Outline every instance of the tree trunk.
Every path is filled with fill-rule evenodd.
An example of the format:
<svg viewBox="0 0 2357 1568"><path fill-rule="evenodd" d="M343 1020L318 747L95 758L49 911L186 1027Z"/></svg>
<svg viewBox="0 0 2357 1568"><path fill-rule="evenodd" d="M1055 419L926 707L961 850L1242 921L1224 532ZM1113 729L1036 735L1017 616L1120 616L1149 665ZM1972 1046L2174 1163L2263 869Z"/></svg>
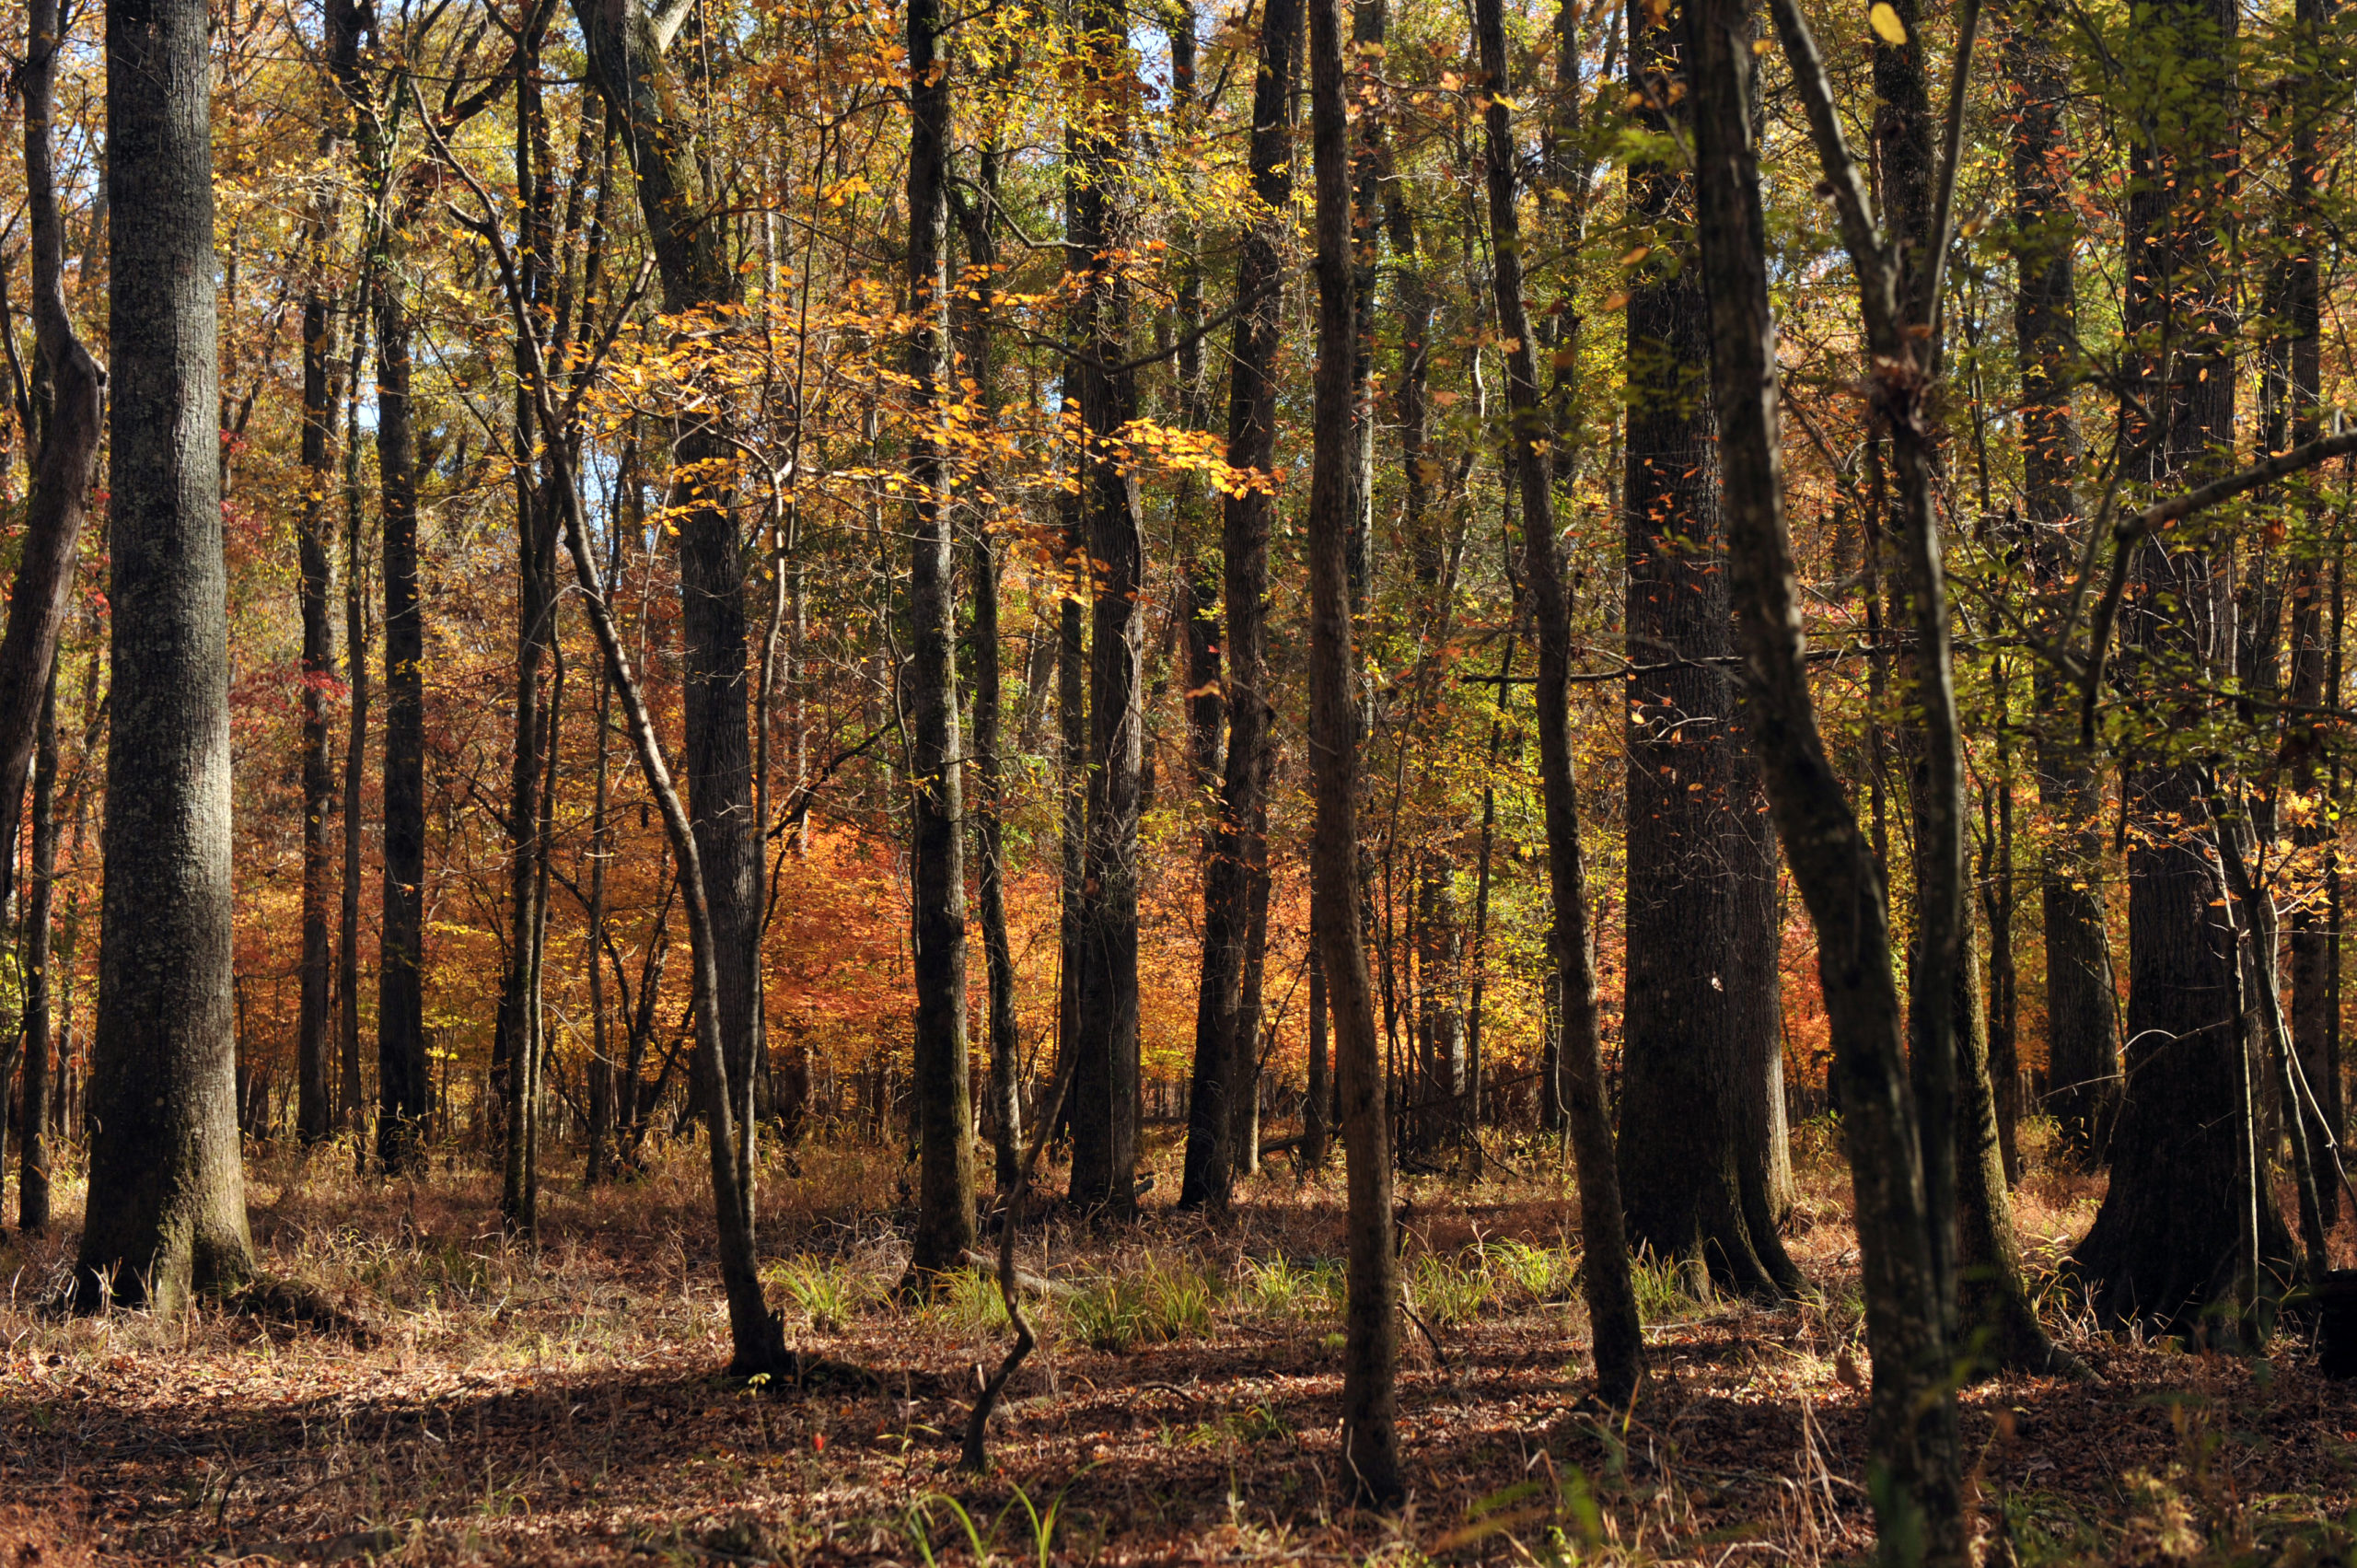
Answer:
<svg viewBox="0 0 2357 1568"><path fill-rule="evenodd" d="M358 1132L366 1130L366 1102L361 1068L359 1009L359 969L363 817L370 688L366 560L358 447L358 368L368 335L370 282L365 270L354 291L352 344L346 372L343 484L346 528L344 668L351 695L343 779L343 852L336 978L342 1124ZM365 1167L367 1147L364 1137L356 1142L355 1159Z"/></svg>
<svg viewBox="0 0 2357 1568"><path fill-rule="evenodd" d="M2177 701L2161 694L2138 706L2143 733L2124 762L2128 840L2130 976L2124 1090L2110 1144L2112 1176L2102 1207L2075 1255L2100 1313L2197 1330L2210 1307L2231 1301L2247 1308L2260 1272L2289 1268L2290 1244L2275 1205L2252 1174L2251 1127L2220 1108L2243 1106L2252 1080L2231 921L2220 919L2213 845L2202 841L2206 801L2198 764L2154 744L2169 730L2204 724L2210 699L2196 693ZM2237 200L2232 48L2238 13L2214 0L2176 0L2154 14L2147 68L2180 73L2200 107L2133 145L2124 238L2130 259L2125 328L2143 340L2168 339L2169 356L2131 362L2143 385L2141 403L2167 423L2133 419L2123 436L2154 455L2141 480L2160 493L2231 463L2235 410L2233 287L2215 238ZM2228 591L2207 535L2147 540L2138 546L2122 624L2122 689L2152 688L2140 672L2200 668L2211 657L2232 658L2233 636L2221 619Z"/></svg>
<svg viewBox="0 0 2357 1568"><path fill-rule="evenodd" d="M1568 601L1557 560L1548 408L1540 394L1523 285L1512 111L1503 95L1510 83L1501 0L1476 0L1474 16L1482 68L1492 92L1486 115L1489 215L1495 261L1492 277L1500 333L1506 341L1511 454L1522 508L1525 577L1534 614L1539 663L1536 688L1541 780L1553 906L1552 966L1561 976L1569 1127L1579 1190L1585 1260L1582 1274L1591 1323L1598 1394L1611 1406L1632 1401L1643 1375L1643 1342L1633 1291L1600 1052L1596 990L1568 711L1572 647Z"/></svg>
<svg viewBox="0 0 2357 1568"><path fill-rule="evenodd" d="M14 81L24 109L26 209L29 220L36 382L45 386L17 573L10 594L6 627L0 638L0 896L7 893L17 861L17 835L59 633L73 587L75 565L100 441L105 374L81 342L67 313L64 285L64 228L56 191L53 145L55 75L64 30L58 0L29 0L26 55Z"/></svg>
<svg viewBox="0 0 2357 1568"><path fill-rule="evenodd" d="M119 0L107 10L110 342L115 345L109 584L112 637L99 995L87 1109L93 1124L86 1222L77 1261L77 1306L90 1311L113 1299L177 1313L193 1295L239 1278L251 1267L237 1119L232 998L231 799L226 587L220 519L215 281L206 9L197 0Z"/></svg>
<svg viewBox="0 0 2357 1568"><path fill-rule="evenodd" d="M1188 1145L1180 1206L1225 1205L1237 1155L1231 1143L1238 1063L1252 1046L1238 1043L1245 951L1248 937L1251 878L1266 868L1267 844L1253 824L1265 820L1265 760L1274 710L1267 687L1266 645L1269 537L1275 498L1254 487L1223 498L1224 595L1226 611L1225 696L1228 726L1218 818L1206 862L1204 933ZM1273 468L1277 361L1283 331L1283 224L1292 193L1294 117L1292 92L1302 29L1301 0L1271 0L1261 18L1248 162L1258 217L1244 236L1237 264L1236 325L1230 364L1226 460L1236 468L1263 470Z"/></svg>
<svg viewBox="0 0 2357 1568"><path fill-rule="evenodd" d="M980 912L986 962L990 1056L987 1119L993 1139L996 1186L1003 1202L1010 1199L1020 1178L1023 1123L1016 966L1006 912L1000 552L987 527L978 523L972 532L973 754L977 788L974 810ZM974 379L989 418L996 419L993 353L997 207L1002 151L994 139L986 139L979 152L977 178L982 199L963 208L971 296L965 318L965 375Z"/></svg>
<svg viewBox="0 0 2357 1568"><path fill-rule="evenodd" d="M19 1228L28 1235L44 1235L51 1222L51 1064L52 1058L52 1000L56 988L52 970L52 921L59 833L56 810L56 788L59 760L55 712L55 671L53 663L37 741L33 783L33 840L23 960L26 993L24 1010L19 1201Z"/></svg>
<svg viewBox="0 0 2357 1568"><path fill-rule="evenodd" d="M379 948L377 1043L379 1097L378 1156L389 1174L421 1169L430 1089L423 1028L423 956L425 813L424 770L423 621L420 599L415 443L411 401L411 325L401 279L389 257L376 268L377 414L377 443L381 492L385 680L388 708L383 753L383 906Z"/></svg>
<svg viewBox="0 0 2357 1568"><path fill-rule="evenodd" d="M1312 845L1313 924L1333 1016L1347 1163L1348 1257L1341 1413L1343 1458L1355 1493L1378 1506L1395 1505L1405 1493L1398 1445L1396 1375L1400 1282L1393 1233L1393 1179L1383 1078L1362 926L1356 822L1361 738L1353 685L1350 591L1353 303L1348 130L1340 0L1307 0L1312 100L1318 330L1307 554L1310 597L1310 746L1315 808Z"/></svg>
<svg viewBox="0 0 2357 1568"><path fill-rule="evenodd" d="M1328 1012L1325 981L1318 940L1313 932L1309 959L1307 1014L1308 1031L1306 1092L1303 1111L1302 1168L1305 1173L1324 1168L1331 1126L1332 1088L1329 1076Z"/></svg>
<svg viewBox="0 0 2357 1568"><path fill-rule="evenodd" d="M920 1154L919 1202L911 1266L922 1281L960 1264L973 1239L972 1116L966 1040L967 958L962 769L955 668L954 548L948 492L952 477L934 437L946 377L948 287L946 221L951 109L947 64L936 54L941 18L937 0L911 0L906 17L910 81L908 305L911 324L905 351L915 418L911 442L911 620L912 968L915 985L914 1072Z"/></svg>
<svg viewBox="0 0 2357 1568"><path fill-rule="evenodd" d="M1781 841L1818 935L1819 971L1835 1051L1834 1071L1854 1186L1873 1378L1870 1437L1878 1481L1875 1511L1886 1542L1919 1541L1933 1562L1963 1562L1952 1401L1938 1391L1951 1369L1904 1049L1905 1020L1897 985L1881 872L1826 751L1808 684L1795 568L1782 508L1773 326L1767 288L1766 234L1751 118L1752 31L1741 0L1690 0L1685 16L1694 122L1700 257L1712 281L1713 375L1733 595L1752 687L1751 729ZM1787 55L1796 55L1797 14L1778 5Z"/></svg>
<svg viewBox="0 0 2357 1568"><path fill-rule="evenodd" d="M2062 118L2070 74L2050 41L2061 15L2051 0L2026 0L2010 13L2002 54L2013 122L2011 159L2015 280L2014 338L2022 389L2021 440L2031 570L2042 594L2067 593L2083 527L2072 482L2082 447L2071 403L2072 364L2076 351L2074 254L2077 223L2067 195L2068 167L2062 153ZM2061 828L2049 840L2039 871L2048 980L2049 1106L2056 1116L2065 1144L2084 1159L2099 1159L2117 1095L2119 1047L2103 887L2102 789L2093 756L2079 741L2068 716L2067 684L2047 660L2036 665L2033 743L2040 801Z"/></svg>
<svg viewBox="0 0 2357 1568"><path fill-rule="evenodd" d="M1735 652L1708 379L1711 310L1703 271L1689 252L1693 175L1679 164L1631 164L1630 201L1655 238L1629 292L1626 462L1622 508L1628 559L1626 636L1633 673L1628 678L1627 958L1619 1153L1631 1242L1680 1263L1697 1283L1775 1298L1803 1284L1775 1230L1769 1180L1770 1085L1781 1086L1774 846L1759 767L1745 745L1741 691L1720 662ZM1664 14L1635 26L1631 61L1632 88L1661 101L1682 69L1676 28ZM1657 134L1668 131L1667 116L1649 108L1638 117Z"/></svg>
<svg viewBox="0 0 2357 1568"><path fill-rule="evenodd" d="M737 451L712 424L696 421L680 429L675 446L684 490L678 527L684 667L685 771L710 920L729 1126L735 1140L733 1192L749 1235L754 1220L753 1084L761 1037L761 845L756 840L749 726L748 635L741 541L726 485L710 476L727 472ZM599 6L575 0L593 76L610 109L630 135L638 196L668 313L717 312L736 306L741 289L723 248L727 226L717 220L681 88L663 57L670 38L642 5Z"/></svg>
<svg viewBox="0 0 2357 1568"><path fill-rule="evenodd" d="M1067 132L1070 155L1082 174L1073 208L1072 245L1086 277L1076 309L1077 402L1087 443L1081 456L1081 502L1094 585L1089 656L1089 743L1074 1046L1079 1052L1073 1086L1071 1193L1074 1202L1125 1217L1135 1211L1139 1050L1137 877L1142 717L1137 680L1143 655L1144 557L1137 484L1113 449L1136 409L1135 373L1117 368L1126 350L1130 291L1111 250L1127 241L1117 230L1115 186L1125 152L1125 126L1138 84L1129 69L1124 21L1104 0L1084 0L1076 17L1085 38L1082 74L1098 117Z"/></svg>

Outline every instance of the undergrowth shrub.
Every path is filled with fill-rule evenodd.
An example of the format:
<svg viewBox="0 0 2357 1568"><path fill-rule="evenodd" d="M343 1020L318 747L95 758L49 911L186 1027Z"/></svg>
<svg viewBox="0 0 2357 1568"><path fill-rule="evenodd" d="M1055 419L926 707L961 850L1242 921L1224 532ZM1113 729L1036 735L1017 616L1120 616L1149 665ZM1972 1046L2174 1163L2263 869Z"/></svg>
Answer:
<svg viewBox="0 0 2357 1568"><path fill-rule="evenodd" d="M1110 1274L1065 1301L1065 1318L1074 1336L1094 1349L1121 1353L1140 1343L1168 1342L1213 1331L1223 1295L1218 1280L1197 1263L1148 1257L1135 1272Z"/></svg>
<svg viewBox="0 0 2357 1568"><path fill-rule="evenodd" d="M1463 1263L1440 1254L1426 1252L1418 1256L1411 1277L1410 1289L1419 1315L1434 1327L1453 1327L1473 1320L1492 1299L1492 1283L1479 1257Z"/></svg>

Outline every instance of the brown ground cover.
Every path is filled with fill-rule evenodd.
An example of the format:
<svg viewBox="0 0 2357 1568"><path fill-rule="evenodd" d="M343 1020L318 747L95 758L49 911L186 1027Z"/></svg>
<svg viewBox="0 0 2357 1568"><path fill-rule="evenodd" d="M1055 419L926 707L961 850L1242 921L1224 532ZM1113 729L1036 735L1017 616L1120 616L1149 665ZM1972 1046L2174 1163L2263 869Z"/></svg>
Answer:
<svg viewBox="0 0 2357 1568"><path fill-rule="evenodd" d="M1008 1562L1550 1561L1571 1557L1727 1564L1847 1561L1870 1551L1863 1429L1864 1360L1845 1182L1820 1144L1806 1149L1792 1242L1817 1294L1786 1308L1692 1300L1654 1269L1641 1280L1657 1380L1633 1415L1587 1403L1570 1191L1535 1150L1508 1151L1479 1184L1416 1178L1402 1184L1411 1301L1401 1400L1413 1501L1395 1518L1353 1512L1338 1462L1340 1191L1271 1171L1218 1225L1155 1210L1134 1226L1101 1232L1056 1217L1025 1240L1024 1264L1061 1287L1040 1308L1047 1339L993 1430L993 1472L960 1474L955 1447L978 1362L995 1362L1004 1333L993 1285L972 1275L924 1305L890 1299L904 1258L883 1217L902 1172L873 1147L816 1147L764 1182L771 1292L813 1368L798 1387L732 1387L697 1156L672 1149L628 1186L552 1191L537 1258L501 1238L491 1177L441 1165L418 1187L354 1183L339 1159L261 1156L252 1168L255 1239L277 1290L172 1322L130 1314L65 1318L42 1306L67 1257L63 1239L11 1242L0 1259L0 1562L355 1561L528 1562L970 1562L980 1550ZM2058 1290L2049 1314L2101 1385L2005 1377L1968 1390L1965 1423L1988 1558L1996 1562L2347 1562L2357 1487L2357 1390L2320 1379L2298 1333L2249 1360L2096 1331ZM2050 1263L2092 1217L2098 1184L2038 1172L2020 1196L2023 1231Z"/></svg>

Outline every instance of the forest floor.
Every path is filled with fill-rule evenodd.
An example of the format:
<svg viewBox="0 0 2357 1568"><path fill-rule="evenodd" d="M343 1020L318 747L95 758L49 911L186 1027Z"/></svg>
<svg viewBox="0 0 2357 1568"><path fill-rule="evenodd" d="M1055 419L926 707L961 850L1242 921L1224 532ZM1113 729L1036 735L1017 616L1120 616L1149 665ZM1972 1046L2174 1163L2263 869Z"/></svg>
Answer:
<svg viewBox="0 0 2357 1568"><path fill-rule="evenodd" d="M1266 1172L1217 1225L1163 1210L1104 1234L1054 1222L1025 1237L1023 1265L1074 1286L1046 1306L1044 1342L992 1427L993 1472L970 1478L954 1466L976 1362L996 1365L1004 1330L993 1287L973 1275L921 1308L888 1299L905 1256L878 1210L907 1191L897 1158L871 1146L816 1146L763 1182L771 1294L802 1348L864 1371L781 1390L731 1386L700 1156L674 1148L627 1186L552 1182L537 1257L501 1238L494 1179L459 1161L415 1185L355 1182L344 1162L265 1152L250 1167L253 1232L264 1269L336 1301L364 1330L210 1308L175 1319L60 1317L41 1302L64 1272L77 1211L48 1239L0 1244L0 1568L35 1562L1159 1562L1684 1561L1707 1567L1855 1561L1872 1550L1864 1477L1864 1356L1845 1177L1808 1129L1790 1244L1817 1294L1783 1309L1691 1299L1652 1269L1640 1279L1656 1380L1631 1417L1613 1418L1586 1400L1585 1329L1574 1289L1571 1191L1531 1149L1504 1151L1482 1181L1403 1179L1411 1321L1404 1326L1400 1403L1411 1504L1390 1518L1351 1510L1338 1469L1340 1183ZM2102 1382L2004 1378L1968 1390L1963 1424L1990 1562L2347 1562L2357 1485L2357 1388L2321 1380L2301 1337L2247 1359L2105 1334L2054 1300L2049 1317ZM2017 1215L2033 1256L2050 1264L2092 1219L2099 1182L2033 1170ZM1176 1149L1156 1132L1157 1198L1176 1191Z"/></svg>

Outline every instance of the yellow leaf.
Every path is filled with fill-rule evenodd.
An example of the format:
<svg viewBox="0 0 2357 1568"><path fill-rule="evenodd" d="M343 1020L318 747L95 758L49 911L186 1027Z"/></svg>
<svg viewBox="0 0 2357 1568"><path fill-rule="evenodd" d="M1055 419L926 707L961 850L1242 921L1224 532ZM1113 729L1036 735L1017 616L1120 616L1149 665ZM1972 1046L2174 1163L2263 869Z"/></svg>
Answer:
<svg viewBox="0 0 2357 1568"><path fill-rule="evenodd" d="M1761 38L1754 41L1752 50L1756 56L1764 56L1769 53L1772 46L1771 40L1765 38Z"/></svg>
<svg viewBox="0 0 2357 1568"><path fill-rule="evenodd" d="M1875 0L1869 12L1869 24L1875 35L1890 45L1902 46L1908 42L1908 32L1898 15L1887 0Z"/></svg>

